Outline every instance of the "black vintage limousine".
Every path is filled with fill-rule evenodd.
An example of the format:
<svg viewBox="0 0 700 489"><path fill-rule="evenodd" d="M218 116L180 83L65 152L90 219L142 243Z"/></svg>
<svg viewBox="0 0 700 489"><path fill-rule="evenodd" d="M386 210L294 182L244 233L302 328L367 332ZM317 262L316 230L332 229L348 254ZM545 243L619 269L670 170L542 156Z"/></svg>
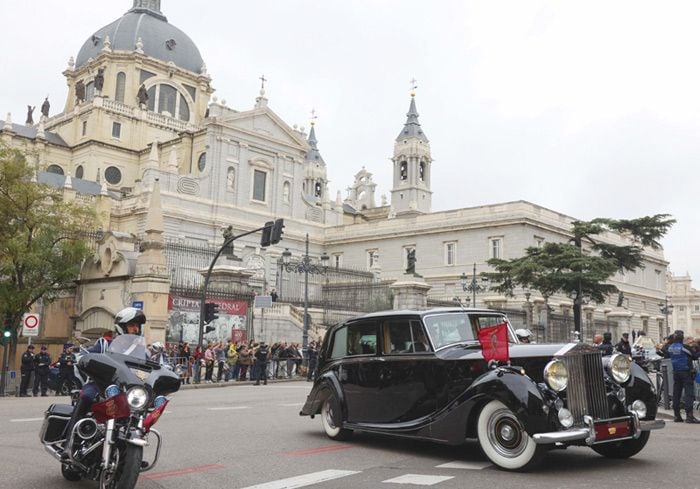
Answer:
<svg viewBox="0 0 700 489"><path fill-rule="evenodd" d="M613 458L628 458L640 452L649 440L650 430L664 427L664 421L655 420L657 406L655 389L646 373L626 356L619 354L603 357L600 352L582 343L558 344L519 344L506 315L490 310L448 308L423 311L392 311L368 314L334 326L328 330L319 355L317 377L300 415L320 415L325 432L333 440L345 440L356 430L458 445L475 437L489 459L498 467L508 470L526 470L535 467L550 448L572 445L588 446L601 455ZM505 323L508 328L510 361L508 365L485 362L478 338L479 329Z"/></svg>

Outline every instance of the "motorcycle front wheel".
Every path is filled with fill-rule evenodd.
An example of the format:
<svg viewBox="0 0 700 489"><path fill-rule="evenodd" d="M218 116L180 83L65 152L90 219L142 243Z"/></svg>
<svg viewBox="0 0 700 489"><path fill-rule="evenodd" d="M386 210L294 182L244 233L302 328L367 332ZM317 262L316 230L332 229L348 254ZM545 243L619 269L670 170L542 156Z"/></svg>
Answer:
<svg viewBox="0 0 700 489"><path fill-rule="evenodd" d="M103 473L100 482L100 489L133 489L136 485L137 480L140 472L143 455L143 447L127 444L121 441L112 452L112 461L116 463L116 470L112 472L107 471Z"/></svg>

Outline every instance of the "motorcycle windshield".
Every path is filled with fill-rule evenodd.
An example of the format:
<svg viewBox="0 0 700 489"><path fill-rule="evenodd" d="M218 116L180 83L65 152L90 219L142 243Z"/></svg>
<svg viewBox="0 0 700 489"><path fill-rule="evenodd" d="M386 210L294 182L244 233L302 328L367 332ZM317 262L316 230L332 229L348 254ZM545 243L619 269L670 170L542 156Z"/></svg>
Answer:
<svg viewBox="0 0 700 489"><path fill-rule="evenodd" d="M144 337L137 335L125 334L116 337L111 343L107 351L107 352L120 354L133 357L139 360L146 360L149 358Z"/></svg>

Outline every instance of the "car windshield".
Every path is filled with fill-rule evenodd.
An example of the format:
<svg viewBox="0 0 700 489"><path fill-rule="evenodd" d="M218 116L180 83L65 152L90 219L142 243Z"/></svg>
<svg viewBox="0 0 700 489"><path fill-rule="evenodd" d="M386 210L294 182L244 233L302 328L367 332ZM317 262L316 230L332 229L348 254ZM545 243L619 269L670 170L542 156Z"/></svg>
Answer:
<svg viewBox="0 0 700 489"><path fill-rule="evenodd" d="M438 349L451 344L478 341L477 333L480 329L494 326L505 322L508 326L509 336L509 343L517 343L517 341L507 317L501 314L495 313L480 313L450 312L448 313L438 313L426 316L424 320L434 348Z"/></svg>
<svg viewBox="0 0 700 489"><path fill-rule="evenodd" d="M111 343L107 351L110 353L117 353L134 357L140 360L149 359L147 352L145 340L143 336L127 334L116 336L115 338Z"/></svg>

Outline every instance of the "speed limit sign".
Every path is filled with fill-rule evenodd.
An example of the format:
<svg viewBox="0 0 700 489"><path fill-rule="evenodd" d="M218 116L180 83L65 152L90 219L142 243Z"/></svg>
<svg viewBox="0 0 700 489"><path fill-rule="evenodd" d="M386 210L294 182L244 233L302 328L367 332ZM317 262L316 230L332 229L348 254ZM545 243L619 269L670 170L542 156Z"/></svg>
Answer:
<svg viewBox="0 0 700 489"><path fill-rule="evenodd" d="M23 315L22 322L23 327L22 331L22 335L26 337L29 336L39 336L39 323L40 315L32 313L27 313Z"/></svg>

